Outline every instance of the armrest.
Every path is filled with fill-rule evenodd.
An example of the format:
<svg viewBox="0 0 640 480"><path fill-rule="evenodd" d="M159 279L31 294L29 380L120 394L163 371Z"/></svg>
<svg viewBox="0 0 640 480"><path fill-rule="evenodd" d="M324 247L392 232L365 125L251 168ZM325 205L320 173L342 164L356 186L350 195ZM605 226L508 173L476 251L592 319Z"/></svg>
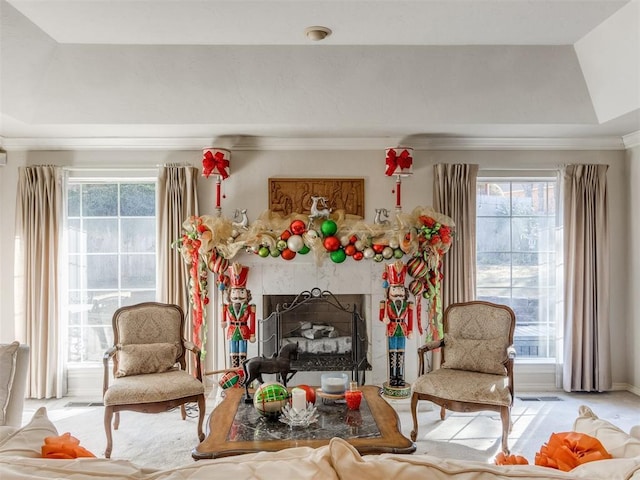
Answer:
<svg viewBox="0 0 640 480"><path fill-rule="evenodd" d="M195 370L196 376L202 382L202 377L201 354L201 349L192 342L188 340L184 339L183 342L184 348L194 353L196 360Z"/></svg>
<svg viewBox="0 0 640 480"><path fill-rule="evenodd" d="M418 349L418 355L422 355L428 351L434 350L441 347L445 346L444 338L443 340L439 340L428 342L420 347Z"/></svg>
<svg viewBox="0 0 640 480"><path fill-rule="evenodd" d="M104 353L103 358L103 364L104 368L103 377L103 395L107 390L109 386L109 363L110 359L114 356L117 350L115 346L112 346Z"/></svg>
<svg viewBox="0 0 640 480"><path fill-rule="evenodd" d="M423 375L428 372L426 372L426 367L425 356L428 351L431 351L445 346L444 339L439 340L428 342L420 347L418 349L419 362L418 371L418 375Z"/></svg>

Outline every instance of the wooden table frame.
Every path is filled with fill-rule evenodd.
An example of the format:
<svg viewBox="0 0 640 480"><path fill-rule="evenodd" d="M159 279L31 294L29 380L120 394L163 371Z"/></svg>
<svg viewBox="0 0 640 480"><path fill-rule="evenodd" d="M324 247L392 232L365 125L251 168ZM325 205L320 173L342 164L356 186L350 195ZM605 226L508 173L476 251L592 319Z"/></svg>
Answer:
<svg viewBox="0 0 640 480"><path fill-rule="evenodd" d="M292 447L300 447L304 446L316 448L328 444L330 439L300 440L238 441L231 442L227 441L227 437L240 403L243 399L244 389L236 388L225 389L225 398L213 411L209 418L207 435L204 441L193 449L192 456L195 460L216 458L263 451L277 451ZM400 433L400 421L396 412L380 394L381 388L376 386L367 385L361 387L366 401L382 436L374 438L346 438L345 440L355 447L362 454L374 454L387 453L410 454L416 450L415 443Z"/></svg>

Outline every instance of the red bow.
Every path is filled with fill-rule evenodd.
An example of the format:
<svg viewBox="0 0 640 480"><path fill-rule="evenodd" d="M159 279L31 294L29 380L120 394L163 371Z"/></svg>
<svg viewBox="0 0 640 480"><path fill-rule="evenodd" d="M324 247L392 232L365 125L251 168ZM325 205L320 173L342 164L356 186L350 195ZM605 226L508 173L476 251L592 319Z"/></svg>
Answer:
<svg viewBox="0 0 640 480"><path fill-rule="evenodd" d="M395 149L389 149L387 154L386 161L386 169L385 174L389 176L393 175L398 166L402 169L410 168L412 164L412 159L411 155L408 150L404 149L398 157Z"/></svg>
<svg viewBox="0 0 640 480"><path fill-rule="evenodd" d="M227 171L229 164L229 160L225 159L223 152L219 151L214 155L210 151L206 151L202 162L203 164L203 177L204 175L207 179L211 173L216 172L221 175L222 179L226 179L229 175Z"/></svg>

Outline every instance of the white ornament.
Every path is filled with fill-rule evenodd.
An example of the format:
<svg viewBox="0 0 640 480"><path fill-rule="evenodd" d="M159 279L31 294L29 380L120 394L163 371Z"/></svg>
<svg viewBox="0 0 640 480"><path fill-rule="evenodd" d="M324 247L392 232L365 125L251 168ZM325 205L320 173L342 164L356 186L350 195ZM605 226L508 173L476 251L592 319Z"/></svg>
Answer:
<svg viewBox="0 0 640 480"><path fill-rule="evenodd" d="M357 240L354 244L354 245L358 251L362 251L363 250L365 246L364 247L364 242L361 240Z"/></svg>
<svg viewBox="0 0 640 480"><path fill-rule="evenodd" d="M364 249L363 254L365 258L370 259L374 257L375 256L375 252L374 251L371 247L368 247Z"/></svg>
<svg viewBox="0 0 640 480"><path fill-rule="evenodd" d="M388 259L392 257L393 255L393 248L392 248L388 246L384 248L382 252L382 255L384 259Z"/></svg>
<svg viewBox="0 0 640 480"><path fill-rule="evenodd" d="M300 251L303 247L304 246L304 242L301 236L299 235L293 235L288 238L287 243L287 247L291 250L295 252L296 252Z"/></svg>

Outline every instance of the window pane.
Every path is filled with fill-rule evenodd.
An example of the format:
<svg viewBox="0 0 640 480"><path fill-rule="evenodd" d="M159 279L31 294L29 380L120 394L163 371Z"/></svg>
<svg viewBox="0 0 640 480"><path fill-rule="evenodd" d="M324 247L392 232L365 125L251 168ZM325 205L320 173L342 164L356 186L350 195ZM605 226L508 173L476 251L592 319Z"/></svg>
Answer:
<svg viewBox="0 0 640 480"><path fill-rule="evenodd" d="M87 267L86 289L105 289L118 288L118 255L94 255L86 255Z"/></svg>
<svg viewBox="0 0 640 480"><path fill-rule="evenodd" d="M69 362L101 362L104 351L112 345L112 318L115 311L121 306L156 300L156 254L155 182L136 183L115 181L110 183L77 183L69 186L67 211L76 215L67 222L69 287L67 306L68 318L67 341Z"/></svg>
<svg viewBox="0 0 640 480"><path fill-rule="evenodd" d="M84 244L86 236L81 230L80 225L80 219L69 219L67 223L68 250L69 253L79 253L82 245Z"/></svg>
<svg viewBox="0 0 640 480"><path fill-rule="evenodd" d="M487 287L505 286L510 288L511 284L511 255L507 253L477 253L477 282L478 286Z"/></svg>
<svg viewBox="0 0 640 480"><path fill-rule="evenodd" d="M156 244L156 223L154 218L121 219L122 235L122 240L121 251L124 253L142 252L151 253L155 252Z"/></svg>
<svg viewBox="0 0 640 480"><path fill-rule="evenodd" d="M122 269L121 282L122 288L149 288L155 286L156 274L156 259L155 255L121 255Z"/></svg>
<svg viewBox="0 0 640 480"><path fill-rule="evenodd" d="M477 247L479 252L502 252L511 250L510 237L510 222L509 218L492 218L477 218Z"/></svg>
<svg viewBox="0 0 640 480"><path fill-rule="evenodd" d="M88 219L84 221L86 236L86 253L118 253L118 221L115 217L114 219Z"/></svg>
<svg viewBox="0 0 640 480"><path fill-rule="evenodd" d="M82 213L85 217L108 216L113 216L117 215L118 191L118 184L84 184L82 191L82 205L83 209Z"/></svg>
<svg viewBox="0 0 640 480"><path fill-rule="evenodd" d="M155 216L155 184L121 184L121 209L120 216Z"/></svg>
<svg viewBox="0 0 640 480"><path fill-rule="evenodd" d="M518 358L551 358L555 357L556 321L557 256L555 252L557 231L555 213L555 181L543 182L518 180L511 182L478 182L477 239L477 280L476 298L510 306L516 314L516 326L514 340Z"/></svg>
<svg viewBox="0 0 640 480"><path fill-rule="evenodd" d="M80 216L80 194L81 186L77 184L68 186L70 187L67 190L67 213L68 217L76 217Z"/></svg>
<svg viewBox="0 0 640 480"><path fill-rule="evenodd" d="M478 182L477 187L477 213L478 217L485 216L506 216L510 215L511 208L510 203L510 183Z"/></svg>

